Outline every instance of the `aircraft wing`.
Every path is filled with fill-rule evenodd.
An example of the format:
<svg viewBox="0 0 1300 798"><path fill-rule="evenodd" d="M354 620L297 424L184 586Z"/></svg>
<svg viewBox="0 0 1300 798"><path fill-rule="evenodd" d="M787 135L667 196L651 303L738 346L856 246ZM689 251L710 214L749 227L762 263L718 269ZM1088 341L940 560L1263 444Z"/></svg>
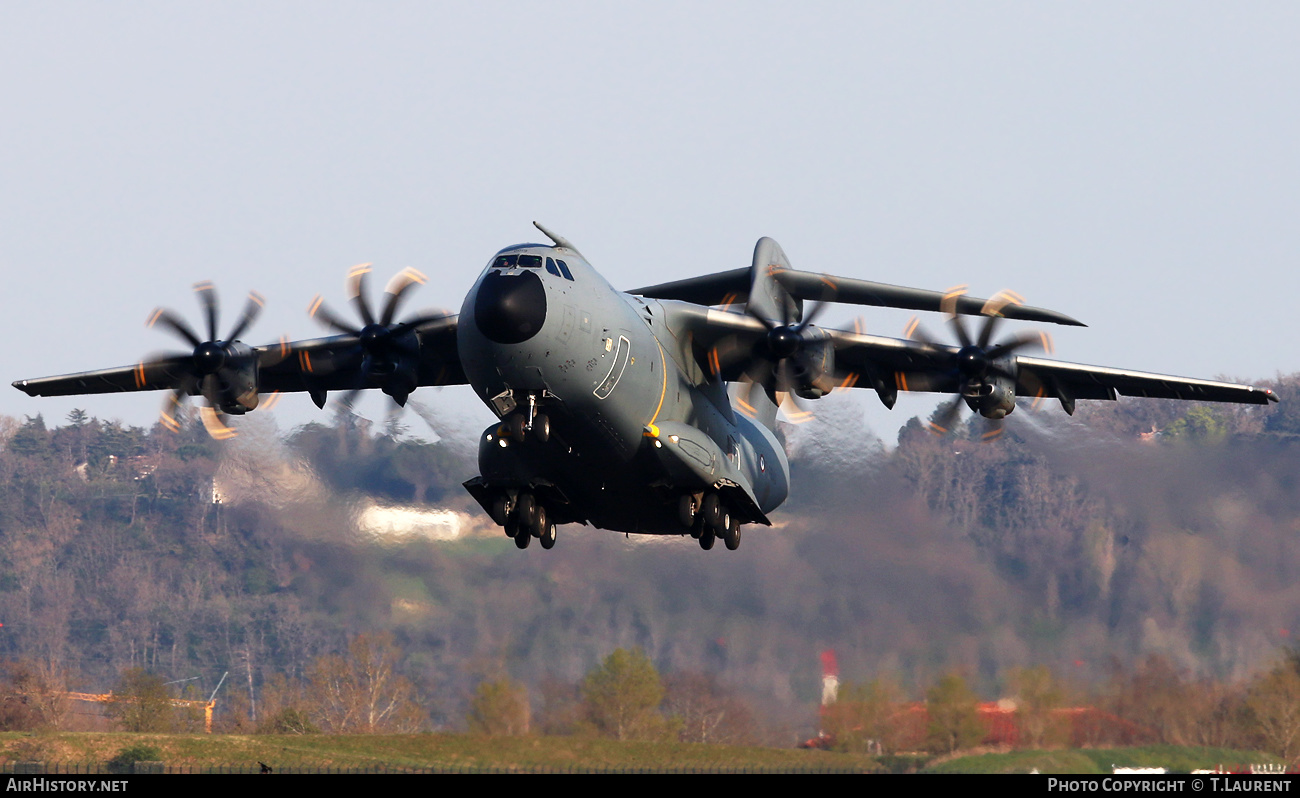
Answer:
<svg viewBox="0 0 1300 798"><path fill-rule="evenodd" d="M1017 397L1041 396L1060 399L1065 407L1072 408L1074 399L1115 400L1119 395L1264 405L1279 401L1273 390L1253 386L1157 374L1131 370L1078 364L1026 356L1014 356ZM858 377L857 386L914 391L957 392L959 380L952 363L958 347L919 344L913 341L858 334L846 331L828 330L834 343L838 379Z"/></svg>
<svg viewBox="0 0 1300 798"><path fill-rule="evenodd" d="M1279 399L1271 389L1223 382L1161 375L1129 370L1076 364L1019 355L1016 360L1022 375L1028 373L1043 383L1049 396L1063 395L1067 397L1089 399L1115 399L1117 395L1266 405Z"/></svg>
<svg viewBox="0 0 1300 798"><path fill-rule="evenodd" d="M980 315L991 301L957 293L932 291L790 269L781 268L772 270L772 276L793 299L930 311L952 311L967 315ZM635 289L627 293L651 298L677 300L705 306L729 304L746 301L751 289L752 269L743 268L719 273ZM1005 318L1077 326L1086 326L1071 317L1055 311L1011 303L998 303L998 313Z"/></svg>
<svg viewBox="0 0 1300 798"><path fill-rule="evenodd" d="M364 355L354 336L340 335L296 342L285 341L251 348L257 360L257 387L259 393L345 390L382 387L381 377L372 376L366 384L361 384L361 366ZM192 379L193 355L179 353L134 365L57 376L14 381L13 386L31 396L59 396L170 389ZM420 353L416 379L419 386L463 384L467 381L459 362L456 345L456 317L447 317L415 328Z"/></svg>
<svg viewBox="0 0 1300 798"><path fill-rule="evenodd" d="M161 389L169 387L185 377L187 361L191 360L191 355L178 355L154 361L147 370L140 364L51 377L15 381L12 386L34 397L47 397Z"/></svg>

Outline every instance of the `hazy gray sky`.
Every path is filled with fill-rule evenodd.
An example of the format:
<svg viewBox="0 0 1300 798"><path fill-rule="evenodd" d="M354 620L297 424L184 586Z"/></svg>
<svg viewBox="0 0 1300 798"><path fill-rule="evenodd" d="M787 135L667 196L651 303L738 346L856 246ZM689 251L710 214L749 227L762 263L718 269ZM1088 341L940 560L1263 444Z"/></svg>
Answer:
<svg viewBox="0 0 1300 798"><path fill-rule="evenodd" d="M413 304L456 308L487 258L500 246L540 237L529 225L536 218L571 239L614 284L626 287L747 265L758 236L776 237L799 268L938 289L965 282L983 296L1005 287L1092 325L1057 333L1057 358L1201 377L1227 374L1257 380L1300 369L1293 309L1300 287L1294 264L1300 249L1300 6L1293 3L673 3L647 3L0 3L0 255L4 269L4 381L133 363L145 353L173 348L171 338L142 324L156 304L198 317L190 284L212 278L223 292L226 328L250 287L266 295L268 308L248 340L321 335L304 310L317 291L341 307L346 267L373 260L380 277L413 265L432 277ZM0 413L61 419L74 406L141 425L153 422L160 394L39 401L4 387ZM898 335L909 314L871 309L861 312L871 332ZM304 395L280 403L281 427L318 414ZM467 390L416 393L428 403L470 403ZM904 398L891 420L895 427L924 405Z"/></svg>

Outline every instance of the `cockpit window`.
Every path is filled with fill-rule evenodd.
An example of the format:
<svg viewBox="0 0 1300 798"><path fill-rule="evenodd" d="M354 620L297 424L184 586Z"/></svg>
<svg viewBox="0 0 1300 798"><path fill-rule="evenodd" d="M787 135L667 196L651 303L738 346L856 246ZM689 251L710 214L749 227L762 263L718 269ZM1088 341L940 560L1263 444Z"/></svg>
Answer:
<svg viewBox="0 0 1300 798"><path fill-rule="evenodd" d="M543 268L552 275L571 281L575 280L565 261L534 254L500 254L495 257L490 268L498 269L525 268Z"/></svg>

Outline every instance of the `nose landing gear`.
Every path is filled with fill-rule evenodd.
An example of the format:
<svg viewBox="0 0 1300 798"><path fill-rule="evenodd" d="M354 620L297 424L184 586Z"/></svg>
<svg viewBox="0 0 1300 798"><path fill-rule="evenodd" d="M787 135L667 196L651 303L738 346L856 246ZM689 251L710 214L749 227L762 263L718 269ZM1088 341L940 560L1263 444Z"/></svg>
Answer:
<svg viewBox="0 0 1300 798"><path fill-rule="evenodd" d="M519 408L506 419L506 429L512 439L521 443L530 435L542 444L548 442L550 437L550 424L548 416L539 410L537 398L534 394L527 394L527 407Z"/></svg>

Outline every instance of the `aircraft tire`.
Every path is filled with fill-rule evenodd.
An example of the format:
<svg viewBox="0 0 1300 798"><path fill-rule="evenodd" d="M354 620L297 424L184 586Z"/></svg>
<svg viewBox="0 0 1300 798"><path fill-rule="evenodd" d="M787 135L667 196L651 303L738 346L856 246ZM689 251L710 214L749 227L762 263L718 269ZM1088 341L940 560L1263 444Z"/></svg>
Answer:
<svg viewBox="0 0 1300 798"><path fill-rule="evenodd" d="M724 537L724 542L727 549L733 551L739 548L741 540L741 527L737 518L730 515L729 522Z"/></svg>
<svg viewBox="0 0 1300 798"><path fill-rule="evenodd" d="M508 519L506 523L503 526L506 536L513 538L518 534L520 527L516 521L512 519Z"/></svg>
<svg viewBox="0 0 1300 798"><path fill-rule="evenodd" d="M693 528L697 515L698 507L694 495L690 494L684 494L679 500L679 519L684 527L689 529Z"/></svg>
<svg viewBox="0 0 1300 798"><path fill-rule="evenodd" d="M525 433L526 419L522 413L513 413L507 422L507 427L510 437L517 442L522 443L525 438Z"/></svg>
<svg viewBox="0 0 1300 798"><path fill-rule="evenodd" d="M699 544L702 549L709 550L713 547L716 537L714 530L710 527L706 526L699 538Z"/></svg>
<svg viewBox="0 0 1300 798"><path fill-rule="evenodd" d="M719 516L718 523L713 525L714 530L716 535L720 537L725 537L732 525L732 516L728 508L722 507L719 512Z"/></svg>
<svg viewBox="0 0 1300 798"><path fill-rule="evenodd" d="M537 505L534 510L533 517L529 526L530 533L535 537L541 538L544 534L548 526L549 522L547 511L543 505Z"/></svg>
<svg viewBox="0 0 1300 798"><path fill-rule="evenodd" d="M508 494L501 494L494 499L492 504L491 517L499 526L506 526L510 518L512 507Z"/></svg>
<svg viewBox="0 0 1300 798"><path fill-rule="evenodd" d="M532 526L536 513L537 506L534 497L529 493L520 493L516 500L513 517L520 527L525 529Z"/></svg>
<svg viewBox="0 0 1300 798"><path fill-rule="evenodd" d="M517 548L522 549L526 549L531 542L532 536L526 527L520 526L514 537L514 541Z"/></svg>
<svg viewBox="0 0 1300 798"><path fill-rule="evenodd" d="M550 430L549 418L544 414L536 414L533 421L532 432L538 442L545 443L549 440Z"/></svg>
<svg viewBox="0 0 1300 798"><path fill-rule="evenodd" d="M554 547L557 537L556 525L549 521L540 538L540 543L543 548L548 550Z"/></svg>
<svg viewBox="0 0 1300 798"><path fill-rule="evenodd" d="M723 508L720 499L716 493L711 493L706 495L702 503L701 512L708 526L716 530L722 528L722 520Z"/></svg>

